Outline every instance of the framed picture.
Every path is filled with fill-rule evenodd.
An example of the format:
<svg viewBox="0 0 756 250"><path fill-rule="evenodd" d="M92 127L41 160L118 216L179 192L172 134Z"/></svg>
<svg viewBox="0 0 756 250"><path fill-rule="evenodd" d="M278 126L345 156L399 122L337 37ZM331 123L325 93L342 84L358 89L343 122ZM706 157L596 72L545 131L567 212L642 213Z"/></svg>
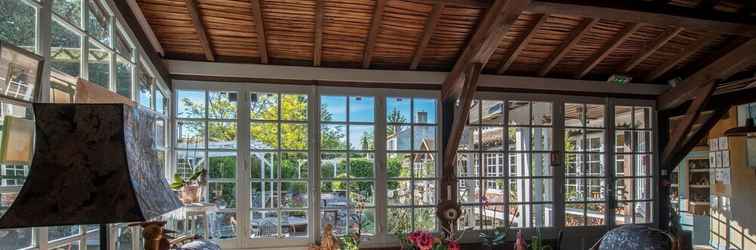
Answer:
<svg viewBox="0 0 756 250"><path fill-rule="evenodd" d="M712 151L717 151L719 149L718 144L718 139L714 138L715 139L709 139L709 150Z"/></svg>
<svg viewBox="0 0 756 250"><path fill-rule="evenodd" d="M43 58L33 53L6 42L0 41L0 94L8 98L24 101L33 101L39 97L39 84L41 80Z"/></svg>
<svg viewBox="0 0 756 250"><path fill-rule="evenodd" d="M722 161L722 167L727 168L731 167L730 166L730 155L729 150L724 150L726 151L721 151L722 157L721 155Z"/></svg>
<svg viewBox="0 0 756 250"><path fill-rule="evenodd" d="M728 137L724 136L718 138L718 150L728 150L729 148L729 142Z"/></svg>

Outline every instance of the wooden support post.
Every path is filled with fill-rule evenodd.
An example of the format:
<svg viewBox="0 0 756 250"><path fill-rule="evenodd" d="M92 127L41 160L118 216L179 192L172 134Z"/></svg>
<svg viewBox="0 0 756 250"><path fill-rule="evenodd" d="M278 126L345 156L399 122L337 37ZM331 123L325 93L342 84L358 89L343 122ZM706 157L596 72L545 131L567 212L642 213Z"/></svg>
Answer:
<svg viewBox="0 0 756 250"><path fill-rule="evenodd" d="M378 34L380 31L380 27L382 23L383 14L387 0L377 0L374 9L370 28L368 36L366 41L365 50L363 56L363 68L369 68L370 66L375 47Z"/></svg>
<svg viewBox="0 0 756 250"><path fill-rule="evenodd" d="M445 5L441 0L433 5L433 8L430 15L426 21L422 37L418 43L417 48L414 54L410 67L413 70L417 68L422 58L424 51L433 35L435 28L439 22L441 14L441 12Z"/></svg>
<svg viewBox="0 0 756 250"><path fill-rule="evenodd" d="M670 169L678 163L673 161L673 159L678 158L680 153L688 153L686 152L681 152L682 146L686 144L687 140L689 139L688 135L692 127L696 123L704 108L707 104L715 89L716 82L712 81L696 90L695 99L688 109L685 116L680 123L672 132L661 157L663 168Z"/></svg>

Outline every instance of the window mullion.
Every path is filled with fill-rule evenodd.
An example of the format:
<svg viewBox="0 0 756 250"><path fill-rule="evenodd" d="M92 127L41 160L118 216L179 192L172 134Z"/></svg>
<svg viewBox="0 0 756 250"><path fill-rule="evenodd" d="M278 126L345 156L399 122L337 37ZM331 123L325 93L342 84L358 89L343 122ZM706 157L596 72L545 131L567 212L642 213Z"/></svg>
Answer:
<svg viewBox="0 0 756 250"><path fill-rule="evenodd" d="M564 172L566 157L564 140L565 136L564 123L565 120L564 115L564 102L560 100L555 102L553 106L554 112L553 127L554 125L553 136L554 140L553 141L553 153L557 154L558 163L554 164L553 175L553 193L554 207L552 213L554 219L553 223L554 227L561 228L565 228L565 198L564 193L566 193L565 188L566 181Z"/></svg>
<svg viewBox="0 0 756 250"><path fill-rule="evenodd" d="M387 185L386 181L387 177L386 156L386 96L375 96L375 105L376 112L373 113L375 117L374 134L374 144L375 149L374 154L375 158L374 179L375 190L387 190ZM383 239L387 239L387 222L388 218L386 218L387 212L387 192L374 192L375 212L376 216L375 221L376 225L376 237Z"/></svg>
<svg viewBox="0 0 756 250"><path fill-rule="evenodd" d="M607 208L605 214L607 220L606 224L608 228L614 227L616 223L615 212L616 209L615 184L616 155L615 157L616 145L615 118L615 104L613 99L608 99L606 105L605 124L606 130L605 163L606 169L605 173L606 183L606 203Z"/></svg>

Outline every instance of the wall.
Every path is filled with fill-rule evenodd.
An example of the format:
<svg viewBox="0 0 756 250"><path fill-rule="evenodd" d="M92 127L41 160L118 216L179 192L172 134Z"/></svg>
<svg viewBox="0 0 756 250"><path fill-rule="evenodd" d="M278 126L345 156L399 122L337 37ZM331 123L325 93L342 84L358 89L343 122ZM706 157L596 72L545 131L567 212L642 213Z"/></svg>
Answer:
<svg viewBox="0 0 756 250"><path fill-rule="evenodd" d="M712 219L712 231L718 231L726 233L727 240L719 245L733 249L756 250L756 218L755 214L756 204L756 169L749 168L746 163L747 156L745 148L745 138L731 137L729 145L730 149L731 165L731 190L730 194L731 206L731 211L722 215L723 222L718 222ZM729 112L729 116L721 120L709 133L709 138L717 138L723 136L726 130L737 126L737 108L732 108ZM716 213L712 213L712 217L716 217ZM716 241L713 234L711 240Z"/></svg>

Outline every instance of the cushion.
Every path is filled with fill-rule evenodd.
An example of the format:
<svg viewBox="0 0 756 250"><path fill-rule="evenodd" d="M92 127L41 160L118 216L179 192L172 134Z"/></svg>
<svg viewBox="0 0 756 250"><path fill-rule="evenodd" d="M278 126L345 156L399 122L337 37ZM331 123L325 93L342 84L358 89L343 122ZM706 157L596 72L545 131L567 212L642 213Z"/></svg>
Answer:
<svg viewBox="0 0 756 250"><path fill-rule="evenodd" d="M672 244L671 240L666 233L646 226L638 225L626 225L609 231L600 242L599 250L614 250L618 249L627 250L668 250L672 248Z"/></svg>

